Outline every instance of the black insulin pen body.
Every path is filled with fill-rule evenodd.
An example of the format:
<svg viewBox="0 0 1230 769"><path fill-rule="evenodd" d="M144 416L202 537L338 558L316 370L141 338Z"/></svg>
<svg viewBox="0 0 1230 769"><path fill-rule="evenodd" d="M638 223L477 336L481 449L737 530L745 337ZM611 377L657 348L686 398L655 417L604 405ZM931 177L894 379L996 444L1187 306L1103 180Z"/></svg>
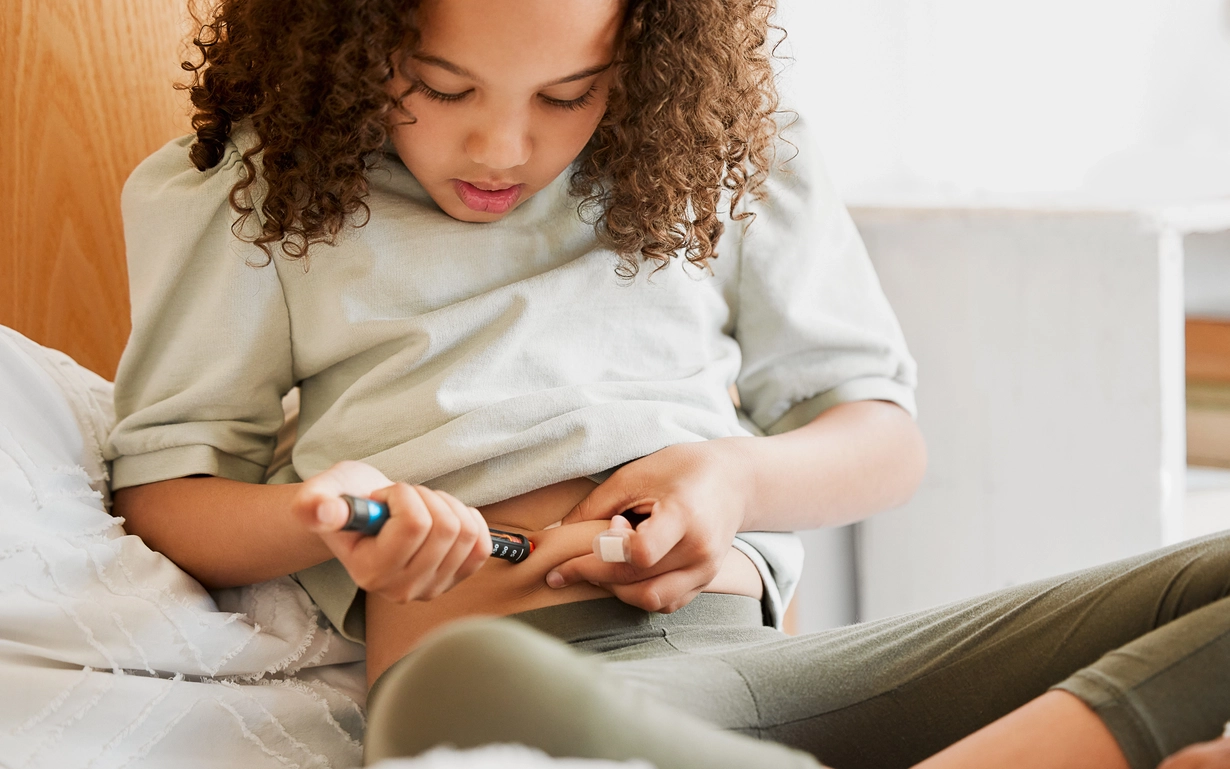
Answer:
<svg viewBox="0 0 1230 769"><path fill-rule="evenodd" d="M389 518L389 508L384 504L370 499L348 495L340 495L349 507L348 519L342 530L356 531L366 536L375 536ZM534 550L534 545L523 535L492 529L488 529L492 542L492 556L517 563L525 559Z"/></svg>

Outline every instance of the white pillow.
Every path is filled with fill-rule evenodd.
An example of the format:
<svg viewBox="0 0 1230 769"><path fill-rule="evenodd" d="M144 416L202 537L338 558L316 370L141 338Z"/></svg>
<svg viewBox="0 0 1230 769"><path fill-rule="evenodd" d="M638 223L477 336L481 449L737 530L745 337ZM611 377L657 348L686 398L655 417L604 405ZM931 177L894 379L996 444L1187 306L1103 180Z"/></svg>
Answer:
<svg viewBox="0 0 1230 769"><path fill-rule="evenodd" d="M125 531L108 510L107 468L100 452L113 422L112 385L58 351L43 347L0 325L0 682L0 724L18 727L0 730L0 756L31 764L55 766L102 765L216 766L355 765L359 762L365 692L362 648L333 633L301 587L285 577L258 585L210 593L168 559Z"/></svg>
<svg viewBox="0 0 1230 769"><path fill-rule="evenodd" d="M61 352L37 344L10 328L0 326L0 424L33 461L52 466L79 467L87 475L89 488L96 492L109 510L108 470L102 456L102 447L114 422L112 384Z"/></svg>
<svg viewBox="0 0 1230 769"><path fill-rule="evenodd" d="M112 385L60 352L40 345L0 325L0 544L9 557L0 557L0 592L13 592L0 602L0 645L19 637L55 660L97 667L167 671L197 675L259 675L295 669L328 646L328 652L313 663L361 660L362 648L318 628L318 612L302 589L287 577L240 590L216 591L214 597L174 563L122 530L122 520L108 515L107 471L100 451L113 422Z"/></svg>

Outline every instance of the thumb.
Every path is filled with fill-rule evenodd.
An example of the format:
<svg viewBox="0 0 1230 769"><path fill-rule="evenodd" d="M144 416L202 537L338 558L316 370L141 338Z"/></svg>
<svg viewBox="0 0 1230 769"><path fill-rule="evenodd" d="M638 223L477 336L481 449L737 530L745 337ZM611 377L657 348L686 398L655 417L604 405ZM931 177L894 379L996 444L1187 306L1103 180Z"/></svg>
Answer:
<svg viewBox="0 0 1230 769"><path fill-rule="evenodd" d="M611 518L610 529L615 530L620 530L620 529L632 531L634 528L629 520L621 514L617 514Z"/></svg>
<svg viewBox="0 0 1230 769"><path fill-rule="evenodd" d="M312 530L321 533L339 531L349 518L350 512L345 501L339 497L323 497L315 504L316 519L314 523L309 525Z"/></svg>
<svg viewBox="0 0 1230 769"><path fill-rule="evenodd" d="M339 495L312 490L316 493L307 493L293 505L295 516L304 527L311 531L318 533L334 532L340 530L350 515L346 503Z"/></svg>
<svg viewBox="0 0 1230 769"><path fill-rule="evenodd" d="M592 489L588 495L573 507L562 520L563 525L594 520L609 519L625 510L629 501L627 494L626 487L617 476L613 476L603 483Z"/></svg>

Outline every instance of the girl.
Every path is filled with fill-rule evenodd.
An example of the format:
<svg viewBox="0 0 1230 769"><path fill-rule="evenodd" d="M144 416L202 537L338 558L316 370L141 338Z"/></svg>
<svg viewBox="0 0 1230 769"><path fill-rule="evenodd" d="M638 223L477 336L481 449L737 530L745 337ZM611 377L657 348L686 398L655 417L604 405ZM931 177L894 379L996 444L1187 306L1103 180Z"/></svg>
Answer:
<svg viewBox="0 0 1230 769"><path fill-rule="evenodd" d="M801 135L779 123L767 42L769 0L362 0L222 0L197 41L194 135L170 144L137 168L124 190L134 327L115 382L118 422L108 444L116 506L129 528L211 588L294 575L340 633L366 643L371 699L368 759L420 751L437 743L527 742L559 755L648 759L659 766L906 766L945 748L930 765L1149 766L1182 745L1213 736L1230 713L1226 671L1230 545L1214 540L920 614L791 640L776 629L801 565L795 528L846 523L903 502L920 482L925 454L912 417L914 368L856 234ZM372 539L341 531L346 493L388 502L391 521ZM590 552L594 535L638 517L629 564L605 564ZM291 465L271 467L285 393L299 386L302 406ZM489 561L488 526L525 532L538 548L523 564ZM1187 711L1192 671L1222 673Z"/></svg>

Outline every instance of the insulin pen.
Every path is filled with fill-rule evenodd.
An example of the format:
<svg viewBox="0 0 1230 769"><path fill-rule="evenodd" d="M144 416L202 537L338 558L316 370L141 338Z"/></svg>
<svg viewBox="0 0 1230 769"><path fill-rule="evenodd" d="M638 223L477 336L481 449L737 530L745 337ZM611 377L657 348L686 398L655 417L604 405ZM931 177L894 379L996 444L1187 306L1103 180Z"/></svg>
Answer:
<svg viewBox="0 0 1230 769"><path fill-rule="evenodd" d="M375 536L390 517L387 505L370 499L348 495L340 495L349 507L349 516L342 530L355 531L366 536ZM534 544L523 535L492 529L488 529L492 542L492 556L517 563L525 559L534 549Z"/></svg>

